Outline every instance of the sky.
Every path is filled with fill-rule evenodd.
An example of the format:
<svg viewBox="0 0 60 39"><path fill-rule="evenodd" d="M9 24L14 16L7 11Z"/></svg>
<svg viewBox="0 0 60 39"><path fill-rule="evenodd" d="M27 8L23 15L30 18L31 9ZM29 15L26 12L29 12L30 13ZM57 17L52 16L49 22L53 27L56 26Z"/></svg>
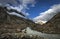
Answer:
<svg viewBox="0 0 60 39"><path fill-rule="evenodd" d="M26 11L31 14L30 15L30 16L28 17L33 18L39 15L40 13L45 11L49 9L52 5L59 4L60 2L60 0L36 0L36 2L35 7L29 7L30 9Z"/></svg>
<svg viewBox="0 0 60 39"><path fill-rule="evenodd" d="M21 12L27 16L27 17L32 19L32 20L36 21L40 20L41 21L45 21L45 22L52 18L56 13L57 12L59 12L60 10L60 0L0 0L0 5L7 6L10 8L15 9L20 12ZM16 14L15 13L15 15L16 15ZM52 14L53 14L53 15L52 16Z"/></svg>

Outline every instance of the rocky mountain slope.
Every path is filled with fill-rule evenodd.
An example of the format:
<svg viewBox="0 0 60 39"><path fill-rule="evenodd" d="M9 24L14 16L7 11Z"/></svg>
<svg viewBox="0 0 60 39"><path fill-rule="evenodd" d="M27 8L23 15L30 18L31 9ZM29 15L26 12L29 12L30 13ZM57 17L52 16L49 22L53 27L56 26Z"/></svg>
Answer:
<svg viewBox="0 0 60 39"><path fill-rule="evenodd" d="M42 25L34 23L32 20L26 19L15 15L12 15L8 13L9 12L11 13L11 12L15 12L23 16L24 17L26 16L19 12L18 12L15 10L14 9L9 10L6 7L0 7L0 38L4 38L5 39L5 38L7 39L7 38L10 38L10 39L14 37L15 38L15 36L14 35L18 35L18 36L22 34L22 35L24 35L24 33L26 33L25 31L24 33L22 32L23 29L27 28L27 27L30 27L32 30L36 30L36 31L43 32L43 33L55 33L55 34L60 34L60 13L56 15L50 20L46 24ZM33 39L33 38L30 38L30 37L26 38L25 37L21 36L18 38L23 37L22 39ZM34 39L36 38L36 39L38 39L38 38L34 37ZM12 33L12 36L11 36ZM40 39L40 36L39 39ZM6 38L6 37L8 37ZM23 33L23 34L22 33ZM17 36L16 36L17 37ZM43 38L42 39L43 39Z"/></svg>
<svg viewBox="0 0 60 39"><path fill-rule="evenodd" d="M35 26L34 30L37 30L44 33L56 34L60 34L60 12L57 14L45 24L44 24L40 26Z"/></svg>
<svg viewBox="0 0 60 39"><path fill-rule="evenodd" d="M12 32L10 33L15 32L20 32L20 30L22 30L26 28L27 27L31 26L35 26L35 23L32 21L28 19L25 19L14 15L10 15L6 12L8 11L4 11L6 10L2 7L0 7L0 30L1 32L0 33L4 32L2 33L7 32Z"/></svg>
<svg viewBox="0 0 60 39"><path fill-rule="evenodd" d="M30 27L30 26L32 27L32 26L38 26L32 20L26 19L25 18L19 17L15 15L10 15L10 14L8 14L9 11L11 13L12 12L20 13L15 10L12 9L11 10L8 10L6 7L0 7L0 37L2 39L3 38L5 39L5 36L8 37L8 34L11 37L10 35L12 34L13 36L12 36L12 39L13 37L16 34L18 35L20 34L20 31L22 33L22 30L28 27ZM25 17L25 15L23 15L22 13L19 14ZM13 34L12 33L13 33ZM18 34L19 33L19 34Z"/></svg>
<svg viewBox="0 0 60 39"><path fill-rule="evenodd" d="M46 32L53 33L57 33L58 34L59 33L60 35L60 12L51 19L44 25L42 26L47 26L45 28L47 29L44 29L48 31Z"/></svg>

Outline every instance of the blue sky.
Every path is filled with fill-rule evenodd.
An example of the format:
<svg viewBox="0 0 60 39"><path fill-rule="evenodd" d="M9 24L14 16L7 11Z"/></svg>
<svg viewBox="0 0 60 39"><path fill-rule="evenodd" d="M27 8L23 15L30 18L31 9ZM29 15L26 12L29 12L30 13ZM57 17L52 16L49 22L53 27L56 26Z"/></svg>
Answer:
<svg viewBox="0 0 60 39"><path fill-rule="evenodd" d="M36 2L35 7L27 6L29 7L29 11L27 8L26 13L27 11L30 15L27 17L32 18L33 18L39 15L40 13L45 11L49 9L52 5L59 4L60 4L60 0L35 0Z"/></svg>
<svg viewBox="0 0 60 39"><path fill-rule="evenodd" d="M39 14L40 16L40 13L47 11L49 9L50 9L51 6L58 4L60 4L60 0L9 0L11 1L7 0L0 0L0 4L5 5L9 6L7 5L8 3L10 8L11 5L13 9L18 9L16 10L20 11L26 15L30 18L32 18L32 19L38 16ZM31 6L32 5L34 6Z"/></svg>

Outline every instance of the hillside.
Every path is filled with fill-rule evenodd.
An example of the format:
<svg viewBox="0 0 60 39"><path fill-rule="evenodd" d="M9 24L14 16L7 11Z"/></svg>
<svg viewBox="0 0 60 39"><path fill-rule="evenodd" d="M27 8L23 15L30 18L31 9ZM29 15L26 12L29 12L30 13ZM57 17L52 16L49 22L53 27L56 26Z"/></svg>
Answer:
<svg viewBox="0 0 60 39"><path fill-rule="evenodd" d="M55 33L60 34L60 13L59 13L56 15L51 19L44 25L42 26L46 26L46 29L48 33Z"/></svg>
<svg viewBox="0 0 60 39"><path fill-rule="evenodd" d="M3 31L6 31L7 32L9 29L10 31L8 32L14 32L16 31L14 29L18 30L17 29L21 30L25 29L25 28L30 26L34 26L36 24L34 22L28 19L24 19L24 18L13 15L10 15L6 12L8 11L4 11L6 10L2 7L1 9L0 7L0 29L1 33ZM10 28L11 29L13 30L11 31ZM1 32L1 28L2 30ZM6 30L6 29L7 29L8 30Z"/></svg>
<svg viewBox="0 0 60 39"><path fill-rule="evenodd" d="M35 30L45 33L56 34L60 34L60 13L57 14L51 19L46 23L40 26L35 26L34 30Z"/></svg>
<svg viewBox="0 0 60 39"><path fill-rule="evenodd" d="M28 27L32 29L33 30L38 31L44 33L48 33L52 34L50 33L56 34L60 34L60 13L56 15L45 24L43 25L37 24L32 21L33 20L22 18L26 16L24 15L20 12L17 11L13 9L9 10L5 7L0 7L0 38L2 39L6 39L4 38L9 39L19 39L17 38L22 39L41 39L39 38L43 39L43 37L37 37L39 36L35 37L37 36L32 36L32 38L29 36L24 37L26 33L25 31L23 32L21 31ZM13 12L20 13L20 15L24 16L22 17L21 17L14 15L9 14L8 12L11 12L9 13Z"/></svg>
<svg viewBox="0 0 60 39"><path fill-rule="evenodd" d="M6 36L8 38L8 35L11 35L12 34L13 36L12 37L12 39L16 32L18 34L19 33L20 34L22 32L23 29L27 28L27 27L37 26L38 25L33 22L32 20L29 20L29 19L25 19L26 18L19 17L15 15L10 15L10 14L8 14L8 12L12 12L13 11L13 12L16 12L17 11L11 10L10 11L8 9L6 9L6 7L0 7L0 37L1 39L4 38L5 39L4 37ZM24 16L23 14L19 13ZM7 11L9 11L7 12ZM8 33L10 33L8 34ZM14 33L12 34L12 33ZM13 34L14 34L14 35ZM11 38L11 37L10 38Z"/></svg>

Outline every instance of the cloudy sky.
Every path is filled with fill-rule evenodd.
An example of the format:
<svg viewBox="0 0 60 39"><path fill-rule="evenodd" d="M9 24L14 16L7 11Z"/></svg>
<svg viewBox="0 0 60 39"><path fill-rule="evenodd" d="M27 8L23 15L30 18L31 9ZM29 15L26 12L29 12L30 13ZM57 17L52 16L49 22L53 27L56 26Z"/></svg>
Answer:
<svg viewBox="0 0 60 39"><path fill-rule="evenodd" d="M0 5L8 6L21 12L23 13L30 18L35 20L42 20L42 21L46 21L49 20L49 18L53 17L53 15L55 15L55 13L60 11L60 0L0 0ZM49 13L52 13L52 14ZM52 15L53 14L53 15ZM47 18L47 19L46 19Z"/></svg>
<svg viewBox="0 0 60 39"><path fill-rule="evenodd" d="M31 14L30 15L29 17L33 18L39 15L40 15L40 13L44 12L51 8L51 6L55 5L56 4L60 4L60 0L35 0L35 3L36 1L35 7L31 7L29 6L30 9L26 11Z"/></svg>

